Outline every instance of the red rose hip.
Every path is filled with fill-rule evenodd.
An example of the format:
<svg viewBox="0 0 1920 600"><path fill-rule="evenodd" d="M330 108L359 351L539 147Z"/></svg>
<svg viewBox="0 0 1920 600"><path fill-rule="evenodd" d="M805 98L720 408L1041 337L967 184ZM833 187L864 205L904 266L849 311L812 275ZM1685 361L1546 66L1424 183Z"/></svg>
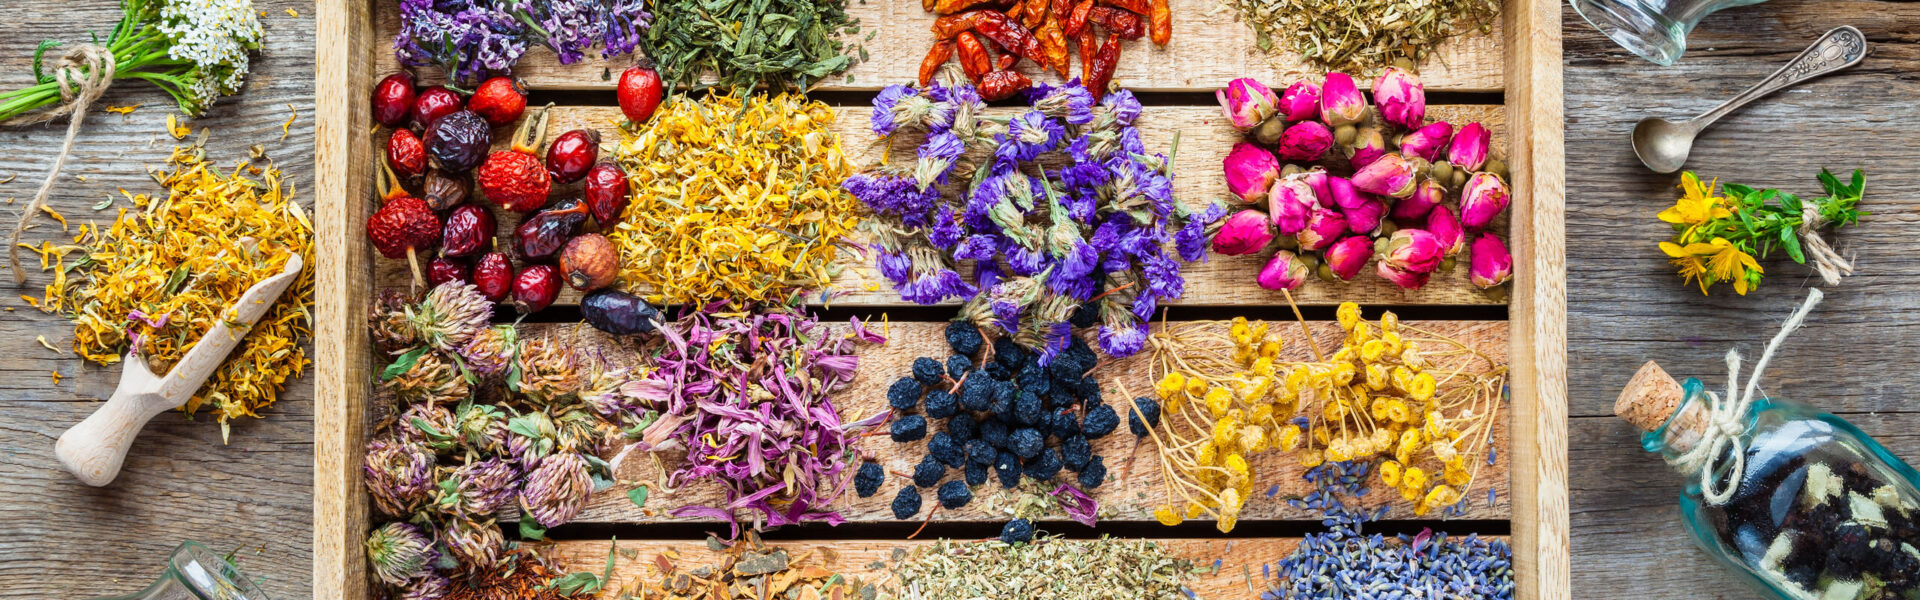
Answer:
<svg viewBox="0 0 1920 600"><path fill-rule="evenodd" d="M609 230L618 222L629 202L629 185L626 173L617 164L610 162L601 162L593 167L588 173L583 184L583 196L591 214L602 230Z"/></svg>
<svg viewBox="0 0 1920 600"><path fill-rule="evenodd" d="M549 174L554 181L560 183L572 183L586 176L597 160L600 136L596 130L576 129L565 133L556 138L549 147L546 159L546 166Z"/></svg>
<svg viewBox="0 0 1920 600"><path fill-rule="evenodd" d="M468 109L480 114L494 127L504 126L520 119L526 107L527 100L524 88L517 80L507 77L494 77L481 84L467 104Z"/></svg>
<svg viewBox="0 0 1920 600"><path fill-rule="evenodd" d="M529 266L523 269L516 275L512 289L512 303L518 312L525 314L539 311L548 307L556 300L561 288L561 277L558 269L552 265L541 264Z"/></svg>
<svg viewBox="0 0 1920 600"><path fill-rule="evenodd" d="M442 255L452 257L463 257L475 255L490 249L497 231L495 218L489 210L477 204L469 203L457 206L447 215L442 236Z"/></svg>
<svg viewBox="0 0 1920 600"><path fill-rule="evenodd" d="M389 74L374 86L371 104L372 117L377 123L390 128L399 127L405 123L415 103L416 96L413 75L405 70Z"/></svg>
<svg viewBox="0 0 1920 600"><path fill-rule="evenodd" d="M421 138L409 129L397 129L389 136L386 146L386 158L398 176L404 179L411 180L419 177L425 173L428 163L425 147Z"/></svg>
<svg viewBox="0 0 1920 600"><path fill-rule="evenodd" d="M612 284L618 272L618 251L607 238L599 234L590 233L571 238L558 256L558 266L570 286L579 291L592 291Z"/></svg>
<svg viewBox="0 0 1920 600"><path fill-rule="evenodd" d="M472 272L472 280L479 292L491 302L503 302L509 295L513 286L514 276L513 266L506 254L499 252L488 252L479 258Z"/></svg>
<svg viewBox="0 0 1920 600"><path fill-rule="evenodd" d="M464 283L470 283L470 276L466 264L460 260L444 257L437 257L428 263L427 278L428 286L432 287L450 281L458 281Z"/></svg>
<svg viewBox="0 0 1920 600"><path fill-rule="evenodd" d="M511 148L489 154L475 173L476 181L489 200L506 209L524 213L536 210L545 205L552 187L552 177L536 155L538 145L542 140L551 104L524 121L515 132Z"/></svg>
<svg viewBox="0 0 1920 600"><path fill-rule="evenodd" d="M625 116L633 123L643 123L649 119L662 100L663 89L660 76L649 64L644 62L630 67L621 74L617 89L617 100Z"/></svg>
<svg viewBox="0 0 1920 600"><path fill-rule="evenodd" d="M421 128L428 128L441 117L462 110L464 103L459 95L441 86L434 86L421 91L414 100L411 113L415 124Z"/></svg>

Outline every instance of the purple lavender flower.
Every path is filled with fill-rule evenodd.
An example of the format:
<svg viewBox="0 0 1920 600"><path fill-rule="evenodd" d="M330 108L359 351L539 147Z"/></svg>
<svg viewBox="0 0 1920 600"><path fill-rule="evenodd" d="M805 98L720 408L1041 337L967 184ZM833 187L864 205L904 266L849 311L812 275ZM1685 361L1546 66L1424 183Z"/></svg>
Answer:
<svg viewBox="0 0 1920 600"><path fill-rule="evenodd" d="M602 57L607 58L630 54L636 50L645 30L650 28L653 16L645 10L646 0L613 0L610 8L604 16L607 20L602 41Z"/></svg>
<svg viewBox="0 0 1920 600"><path fill-rule="evenodd" d="M609 21L606 14L609 10L597 0L544 0L536 2L519 0L513 9L522 19L533 22L532 36L553 50L562 64L572 64L584 59L587 53L605 34Z"/></svg>
<svg viewBox="0 0 1920 600"><path fill-rule="evenodd" d="M397 60L408 66L436 66L446 71L456 85L474 87L487 78L507 74L528 48L526 25L505 10L503 5L483 0L402 0L400 4L401 28L393 43Z"/></svg>
<svg viewBox="0 0 1920 600"><path fill-rule="evenodd" d="M1101 100L1102 106L1110 110L1121 126L1131 126L1143 110L1143 106L1130 90L1122 89L1107 93Z"/></svg>
<svg viewBox="0 0 1920 600"><path fill-rule="evenodd" d="M890 136L897 127L906 122L911 122L912 119L901 119L901 108L908 108L900 106L902 99L918 97L918 90L907 85L895 84L885 88L874 98L870 127L875 134L882 137ZM931 104L920 103L925 107Z"/></svg>

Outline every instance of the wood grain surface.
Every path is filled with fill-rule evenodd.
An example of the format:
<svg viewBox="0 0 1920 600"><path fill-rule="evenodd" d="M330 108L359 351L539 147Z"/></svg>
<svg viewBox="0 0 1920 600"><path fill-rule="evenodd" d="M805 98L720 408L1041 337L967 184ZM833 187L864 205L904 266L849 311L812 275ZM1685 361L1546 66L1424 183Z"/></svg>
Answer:
<svg viewBox="0 0 1920 600"><path fill-rule="evenodd" d="M275 599L311 597L313 375L290 380L278 404L261 412L265 418L234 423L230 443L222 444L220 428L205 412L193 419L175 411L155 417L135 442L119 477L106 488L85 487L60 467L53 455L54 438L95 410L113 390L120 369L85 365L70 352L51 352L36 341L38 335L63 350L71 344L72 326L62 317L32 310L19 295L40 296L50 276L34 272L25 286L0 285L0 396L0 542L0 598L87 598L136 592L158 576L167 553L182 540L194 539L219 552L235 551L242 567ZM206 156L222 165L245 159L250 145L260 144L282 169L302 206L314 207L314 2L298 0L255 0L266 35L242 94L221 100L191 126L211 129ZM145 170L166 160L173 141L165 133L167 116L178 111L164 92L142 82L117 81L89 115L49 203L75 224L111 221L114 211L90 209L122 188L135 193L162 192ZM87 42L89 30L106 36L121 16L118 0L8 2L0 24L0 90L30 86L32 56L41 39ZM50 124L0 128L0 213L9 225L43 180L68 126L64 119ZM22 241L65 240L58 223L42 217ZM98 111L108 106L140 106L126 115ZM280 127L295 117L284 138Z"/></svg>
<svg viewBox="0 0 1920 600"><path fill-rule="evenodd" d="M1221 116L1217 107L1159 106L1148 108L1139 121L1143 141L1151 151L1167 152L1177 134L1181 142L1174 158L1176 198L1195 207L1231 200L1220 165L1235 143L1244 138ZM1334 304L1350 300L1371 305L1486 305L1499 304L1470 283L1465 266L1435 277L1420 290L1403 290L1368 270L1348 283L1328 283L1313 279L1293 295L1302 304ZM1182 270L1187 282L1186 295L1167 304L1208 306L1285 304L1282 293L1258 287L1254 279L1270 256L1269 252L1238 256L1213 255ZM843 274L832 285L833 306L909 306L867 261L842 253ZM619 141L618 124L624 119L616 107L567 106L553 108L547 140L574 129L589 128L603 132L604 157ZM868 128L870 110L863 106L838 109L833 129L840 133L850 161L858 167L879 164L887 150ZM1496 105L1446 105L1430 107L1429 117L1456 123L1482 122L1492 130L1495 148L1506 148L1511 137L1506 121L1508 111ZM404 287L410 278L406 261L376 257L376 281L384 287ZM500 220L496 247L511 254L511 236L520 216L482 201ZM921 139L916 135L900 135L893 138L893 160L909 160ZM563 305L577 304L581 294L568 288L555 303ZM556 188L555 197L578 192L580 183ZM1014 110L995 108L989 114L1012 115ZM496 149L507 149L508 140L496 140ZM1494 229L1505 229L1504 217Z"/></svg>

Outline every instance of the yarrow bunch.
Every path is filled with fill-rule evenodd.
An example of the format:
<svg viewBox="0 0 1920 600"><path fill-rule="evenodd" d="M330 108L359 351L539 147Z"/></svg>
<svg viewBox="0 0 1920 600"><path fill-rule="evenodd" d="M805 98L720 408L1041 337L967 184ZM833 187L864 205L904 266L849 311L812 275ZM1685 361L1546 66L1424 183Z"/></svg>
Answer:
<svg viewBox="0 0 1920 600"><path fill-rule="evenodd" d="M652 20L643 0L400 0L401 29L393 41L397 59L409 66L440 66L457 86L473 86L490 77L506 75L531 46L544 45L552 49L562 64L571 64L584 59L588 51L598 45L604 58L632 53Z"/></svg>
<svg viewBox="0 0 1920 600"><path fill-rule="evenodd" d="M139 78L159 86L171 96L186 115L200 115L220 97L240 91L249 70L250 53L259 49L264 35L251 0L122 0L122 19L102 45L113 57L113 79ZM63 101L62 89L54 71L64 67L47 68L43 63L46 53L62 45L58 40L43 41L34 55L35 85L0 96L0 122L36 109Z"/></svg>
<svg viewBox="0 0 1920 600"><path fill-rule="evenodd" d="M1135 125L1142 105L1126 90L1111 93L1099 102L1076 81L1060 86L1039 85L1028 94L1030 109L1007 119L984 117L985 104L973 85L951 81L951 74L924 89L894 84L876 97L870 128L881 137L925 135L912 163L881 166L848 178L842 186L876 213L867 228L879 271L907 301L926 304L963 299L962 317L1037 350L1046 365L1067 346L1072 329L1100 323L1099 346L1112 357L1133 355L1146 345L1146 323L1157 307L1184 294L1181 264L1203 258L1213 223L1226 212L1217 204L1194 209L1174 199L1170 157L1148 152Z"/></svg>

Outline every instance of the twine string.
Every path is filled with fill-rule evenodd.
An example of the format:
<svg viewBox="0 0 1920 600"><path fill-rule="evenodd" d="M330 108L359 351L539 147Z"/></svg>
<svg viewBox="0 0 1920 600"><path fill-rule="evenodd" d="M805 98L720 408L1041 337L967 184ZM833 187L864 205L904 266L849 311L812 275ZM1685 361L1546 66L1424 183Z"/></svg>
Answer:
<svg viewBox="0 0 1920 600"><path fill-rule="evenodd" d="M8 239L9 260L15 284L25 283L26 275L19 258L19 239L31 223L34 216L41 211L72 147L89 107L103 95L116 75L117 62L112 52L104 47L92 44L81 44L70 47L54 64L53 73L62 97L62 104L50 110L12 118L0 125L21 125L48 122L63 116L71 115L65 138L49 172L32 201L26 205Z"/></svg>
<svg viewBox="0 0 1920 600"><path fill-rule="evenodd" d="M1795 230L1809 262L1827 285L1837 285L1842 275L1851 275L1853 271L1851 262L1838 254L1817 231L1828 223L1819 213L1813 202L1803 202L1802 207L1802 221Z"/></svg>
<svg viewBox="0 0 1920 600"><path fill-rule="evenodd" d="M1726 396L1705 390L1709 408L1708 421L1697 444L1667 462L1683 474L1690 475L1698 472L1703 499L1713 506L1723 505L1731 499L1743 476L1745 445L1743 439L1747 431L1746 418L1753 402L1757 400L1759 382L1768 364L1786 338L1804 324L1806 317L1825 295L1817 288L1812 288L1802 305L1790 315L1778 333L1770 340L1743 389L1738 389L1741 359L1738 349L1729 350L1726 358L1729 370ZM1717 486L1715 473L1720 470L1722 460L1731 460L1725 485Z"/></svg>

